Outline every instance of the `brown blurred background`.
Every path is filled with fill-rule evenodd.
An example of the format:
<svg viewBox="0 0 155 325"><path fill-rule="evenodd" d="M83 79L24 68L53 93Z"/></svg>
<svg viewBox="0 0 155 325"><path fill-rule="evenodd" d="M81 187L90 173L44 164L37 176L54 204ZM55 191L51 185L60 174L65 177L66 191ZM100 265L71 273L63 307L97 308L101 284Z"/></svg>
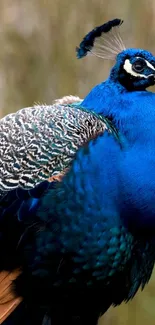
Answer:
<svg viewBox="0 0 155 325"><path fill-rule="evenodd" d="M93 86L106 78L112 63L93 57L87 57L82 60L76 60L75 48L89 30L113 18L120 18L124 20L122 27L122 36L127 47L138 47L147 49L155 54L155 0L52 0L0 0L0 115L1 117L8 113L13 112L21 108L32 105L37 102L50 104L55 99L70 94L79 96L83 98ZM155 275L147 287L134 298L132 302L116 308L111 308L108 312L101 320L101 325L147 325L155 325Z"/></svg>

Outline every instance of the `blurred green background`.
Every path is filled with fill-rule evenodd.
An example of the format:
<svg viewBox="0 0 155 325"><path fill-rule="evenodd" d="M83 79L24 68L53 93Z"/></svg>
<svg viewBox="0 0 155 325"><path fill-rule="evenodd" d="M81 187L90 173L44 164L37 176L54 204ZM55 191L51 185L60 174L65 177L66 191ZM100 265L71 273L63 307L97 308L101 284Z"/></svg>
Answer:
<svg viewBox="0 0 155 325"><path fill-rule="evenodd" d="M31 106L35 103L45 103L49 104L55 99L70 94L79 96L83 98L95 84L100 82L107 77L112 63L93 57L87 57L82 60L76 60L75 48L87 32L94 27L114 18L120 18L124 20L122 27L122 37L127 47L138 47L147 49L155 54L155 0L57 0L0 0L0 117L6 114L27 106ZM155 277L154 275L148 285L143 292L139 292L132 302L120 306L116 308L112 308L102 317L100 321L102 325L147 325L155 325Z"/></svg>

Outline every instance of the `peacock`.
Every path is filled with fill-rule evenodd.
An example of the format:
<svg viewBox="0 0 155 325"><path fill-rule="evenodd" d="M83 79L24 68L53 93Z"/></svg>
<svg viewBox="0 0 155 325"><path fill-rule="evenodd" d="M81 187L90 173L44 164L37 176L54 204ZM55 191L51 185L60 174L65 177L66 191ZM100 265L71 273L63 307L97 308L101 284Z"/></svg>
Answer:
<svg viewBox="0 0 155 325"><path fill-rule="evenodd" d="M125 48L119 32L123 21L119 19L115 19L93 29L85 36L76 51L78 59L91 55L106 59L116 60L107 79L95 87L83 98L66 97L56 101L51 105L37 105L31 108L25 108L6 116L0 120L0 266L0 309L1 321L4 325L33 324L50 324L59 325L63 323L70 325L96 325L100 316L104 314L110 306L120 305L123 301L127 302L134 297L139 288L143 289L150 279L155 261L155 136L155 94L145 89L155 84L155 57L149 52L143 49Z"/></svg>

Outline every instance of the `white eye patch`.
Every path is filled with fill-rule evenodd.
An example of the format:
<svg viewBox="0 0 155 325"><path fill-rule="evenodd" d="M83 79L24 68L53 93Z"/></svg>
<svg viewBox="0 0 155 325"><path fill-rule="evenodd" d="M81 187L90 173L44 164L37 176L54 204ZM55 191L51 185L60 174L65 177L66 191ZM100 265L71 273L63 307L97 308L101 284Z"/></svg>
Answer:
<svg viewBox="0 0 155 325"><path fill-rule="evenodd" d="M138 72L133 71L132 66L132 64L131 64L129 59L126 59L123 66L124 70L131 75L135 77L142 77L146 79L152 75L154 74L147 75L147 76L141 73L136 73ZM153 70L155 71L155 67L150 63L146 60L145 61L147 66ZM138 60L138 57L137 58Z"/></svg>

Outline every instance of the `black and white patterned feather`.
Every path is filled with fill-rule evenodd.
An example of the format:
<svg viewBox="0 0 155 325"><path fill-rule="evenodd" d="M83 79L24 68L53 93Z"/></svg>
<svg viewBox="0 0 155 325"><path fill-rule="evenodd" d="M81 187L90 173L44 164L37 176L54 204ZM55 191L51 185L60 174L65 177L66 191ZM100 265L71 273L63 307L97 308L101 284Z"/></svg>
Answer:
<svg viewBox="0 0 155 325"><path fill-rule="evenodd" d="M61 104L66 101L59 101L50 106L40 105L24 108L15 113L6 116L0 120L0 191L3 192L19 187L26 189L30 189L34 187L42 181L48 179L61 173L70 166L71 162L75 155L78 148L86 143L89 139L93 138L104 131L107 127L103 118L93 113L88 112L75 105Z"/></svg>

